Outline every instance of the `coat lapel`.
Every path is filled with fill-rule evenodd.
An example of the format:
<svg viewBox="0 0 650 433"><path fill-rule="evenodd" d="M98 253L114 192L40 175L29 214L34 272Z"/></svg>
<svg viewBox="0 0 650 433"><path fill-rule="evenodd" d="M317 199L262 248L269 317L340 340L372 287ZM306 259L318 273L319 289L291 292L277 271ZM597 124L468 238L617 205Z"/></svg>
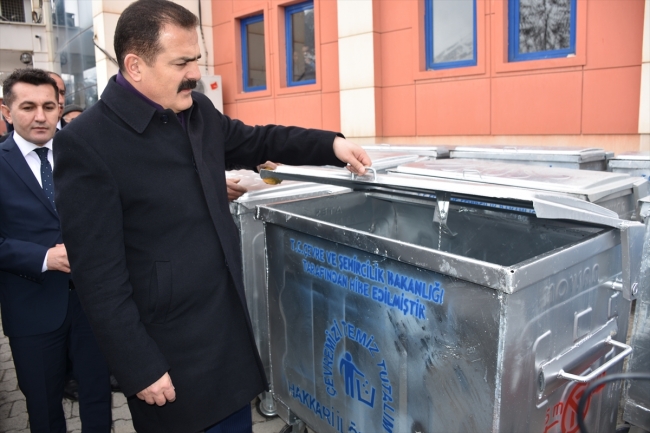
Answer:
<svg viewBox="0 0 650 433"><path fill-rule="evenodd" d="M2 157L6 160L10 167L14 170L17 175L52 214L58 218L58 216L55 210L34 175L21 152L12 137L9 137L3 145Z"/></svg>

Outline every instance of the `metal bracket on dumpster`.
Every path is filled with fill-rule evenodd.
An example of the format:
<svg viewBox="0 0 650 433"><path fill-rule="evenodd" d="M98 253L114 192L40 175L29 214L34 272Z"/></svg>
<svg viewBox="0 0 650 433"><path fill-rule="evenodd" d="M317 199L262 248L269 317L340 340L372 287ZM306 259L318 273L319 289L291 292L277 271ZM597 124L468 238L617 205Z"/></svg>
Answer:
<svg viewBox="0 0 650 433"><path fill-rule="evenodd" d="M650 216L650 195L637 200L637 207L639 210L638 220L641 222L645 222Z"/></svg>
<svg viewBox="0 0 650 433"><path fill-rule="evenodd" d="M543 399L570 380L582 382L590 381L609 368L620 361L632 351L631 347L612 339L617 332L617 317L613 317L600 328L584 337L566 350L554 358L540 364L537 375L538 398ZM613 346L625 349L585 377L573 374L582 372L612 349Z"/></svg>
<svg viewBox="0 0 650 433"><path fill-rule="evenodd" d="M637 294L640 282L645 228L643 224L625 221L620 226L621 245L622 255L622 289L623 297L628 300L633 300Z"/></svg>

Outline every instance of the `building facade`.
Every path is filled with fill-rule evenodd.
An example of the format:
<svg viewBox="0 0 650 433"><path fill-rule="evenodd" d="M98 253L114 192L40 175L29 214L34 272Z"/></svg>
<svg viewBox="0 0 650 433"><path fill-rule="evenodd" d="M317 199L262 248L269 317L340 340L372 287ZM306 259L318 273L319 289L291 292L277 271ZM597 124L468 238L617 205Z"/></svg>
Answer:
<svg viewBox="0 0 650 433"><path fill-rule="evenodd" d="M447 145L482 144L599 147L614 151L650 151L650 0L427 0L176 0L200 17L201 73L221 75L224 113L250 124L288 124L337 130L360 143L409 143ZM87 74L96 78L96 93L100 95L109 77L116 73L112 39L118 17L131 0L93 0L91 9L96 63L74 82L85 82ZM79 23L79 41L88 44ZM34 49L34 62L45 55Z"/></svg>
<svg viewBox="0 0 650 433"><path fill-rule="evenodd" d="M527 145L601 147L618 152L650 149L650 2L646 0L557 0L550 2L527 0L319 0L305 2L220 0L213 2L215 72L223 76L225 113L249 123L281 123L340 130L358 142ZM291 82L296 46L314 54L315 79L301 83ZM296 7L307 6L313 15L313 43L299 34L312 30L296 20ZM247 81L264 63L265 85L249 87ZM251 41L264 44L263 59L251 47ZM258 23L250 24L251 17L257 17Z"/></svg>

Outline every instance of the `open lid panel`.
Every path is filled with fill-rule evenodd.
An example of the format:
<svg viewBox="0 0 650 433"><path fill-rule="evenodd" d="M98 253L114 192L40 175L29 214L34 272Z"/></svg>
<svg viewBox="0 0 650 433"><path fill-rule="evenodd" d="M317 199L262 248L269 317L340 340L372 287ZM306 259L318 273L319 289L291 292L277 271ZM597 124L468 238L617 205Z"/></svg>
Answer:
<svg viewBox="0 0 650 433"><path fill-rule="evenodd" d="M435 178L460 180L468 182L505 186L572 195L594 203L614 194L632 194L634 186L638 180L624 173L612 173L561 168L551 168L539 166L498 162L487 163L481 160L448 160L421 161L401 165L394 170L399 173L431 177Z"/></svg>
<svg viewBox="0 0 650 433"><path fill-rule="evenodd" d="M284 181L280 184L266 183L260 176L260 174L250 170L234 170L226 172L226 177L232 179L240 179L239 184L245 187L248 191L233 202L248 208L253 209L256 204L268 203L276 201L301 198L319 194L326 194L346 191L347 189L319 183L309 183L302 181Z"/></svg>
<svg viewBox="0 0 650 433"><path fill-rule="evenodd" d="M515 187L508 185L500 185L472 182L450 178L441 178L395 173L381 174L372 169L368 170L366 175L358 176L340 168L304 167L280 166L274 171L264 170L260 172L262 178L282 179L324 183L359 190L404 194L430 199L463 202L497 209L535 213L539 218L560 219L567 219L617 227L621 221L615 212L566 194Z"/></svg>
<svg viewBox="0 0 650 433"><path fill-rule="evenodd" d="M321 192L326 193L340 192L340 189L334 189L330 186L325 186L320 183L312 183L306 184L304 180L296 181L288 181L280 183L270 181L265 183L259 174L251 170L233 170L226 172L226 178L240 178L239 184L245 187L248 191L234 202L241 204L253 206L258 203L282 199L291 199L314 194ZM372 151L368 153L373 163L372 167L376 170L382 172L388 169L394 168L401 164L416 161L423 158L421 156L413 153ZM323 170L331 170L335 172L343 170L339 168L319 168Z"/></svg>
<svg viewBox="0 0 650 433"><path fill-rule="evenodd" d="M449 152L448 148L441 146L431 146L427 145L423 146L408 144L376 144L374 145L367 145L361 146L368 152L381 152L404 153L413 154L421 156L427 156L433 158L449 158Z"/></svg>
<svg viewBox="0 0 650 433"><path fill-rule="evenodd" d="M576 162L581 163L593 161L605 160L607 156L607 152L603 149L596 148L544 147L490 146L459 146L450 152L450 158L491 159L511 160L515 161L532 160L554 162Z"/></svg>

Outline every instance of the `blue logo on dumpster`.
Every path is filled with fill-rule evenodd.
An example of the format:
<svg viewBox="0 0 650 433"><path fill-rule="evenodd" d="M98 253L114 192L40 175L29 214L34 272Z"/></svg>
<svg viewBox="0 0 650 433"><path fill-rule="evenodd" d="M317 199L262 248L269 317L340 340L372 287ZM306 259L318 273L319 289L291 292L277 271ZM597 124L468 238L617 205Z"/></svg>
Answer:
<svg viewBox="0 0 650 433"><path fill-rule="evenodd" d="M335 376L337 372L344 385L345 395L349 398L364 404L370 409L381 408L382 426L387 433L394 433L396 411L393 405L393 389L389 375L386 361L381 358L381 352L373 336L349 322L334 319L326 329L322 363L323 371L323 380L326 391L331 397L336 397L338 393L336 386ZM363 366L356 361L351 353L347 350L337 357L336 355L338 344L344 339L356 343L368 352L372 361ZM373 380L372 367L376 367L378 373L378 379ZM350 431L357 431L354 427L354 421L350 420Z"/></svg>
<svg viewBox="0 0 650 433"><path fill-rule="evenodd" d="M356 399L372 408L374 405L376 389L370 386L368 380L365 380L365 375L355 365L349 352L346 352L339 365L339 369L345 380L345 394L354 399L355 397L355 386L356 388Z"/></svg>

